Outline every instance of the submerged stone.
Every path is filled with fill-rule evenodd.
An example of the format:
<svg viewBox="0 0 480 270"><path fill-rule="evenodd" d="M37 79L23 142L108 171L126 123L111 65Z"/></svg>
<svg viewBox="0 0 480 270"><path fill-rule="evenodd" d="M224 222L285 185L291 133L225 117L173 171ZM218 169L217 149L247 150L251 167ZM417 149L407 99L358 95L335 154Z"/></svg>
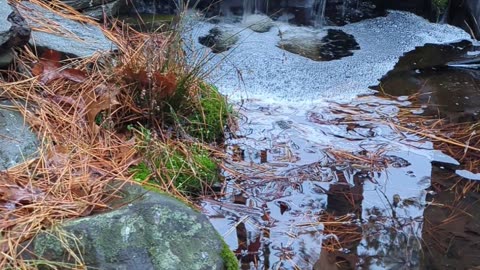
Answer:
<svg viewBox="0 0 480 270"><path fill-rule="evenodd" d="M130 186L125 189L124 203L131 202L117 210L79 219L65 223L51 231L41 233L35 238L31 247L36 255L50 261L75 263L69 255L68 248L80 254L84 264L90 269L115 269L146 270L150 269L173 270L181 269L198 270L224 269L224 245L223 241L205 216L170 196L147 191L137 186ZM71 234L71 238L63 237L63 246L56 232L61 232L63 236Z"/></svg>
<svg viewBox="0 0 480 270"><path fill-rule="evenodd" d="M224 30L217 27L213 27L206 36L199 37L199 43L203 45L212 49L212 52L217 53L225 52L231 48L237 43L239 39L238 35L227 30Z"/></svg>
<svg viewBox="0 0 480 270"><path fill-rule="evenodd" d="M473 45L469 40L447 44L428 44L418 47L402 56L394 68L381 79L379 85L372 88L394 96L404 96L417 94L418 102L423 105L423 114L447 119L452 122L472 122L480 120L480 72L478 68L479 56L478 51L479 47Z"/></svg>
<svg viewBox="0 0 480 270"><path fill-rule="evenodd" d="M279 43L279 47L287 51L306 57L315 61L330 61L353 55L353 50L357 50L361 48L354 38L354 37L340 30L334 29L328 29L327 35L320 39L315 34L311 34L306 36L295 36L283 38Z"/></svg>

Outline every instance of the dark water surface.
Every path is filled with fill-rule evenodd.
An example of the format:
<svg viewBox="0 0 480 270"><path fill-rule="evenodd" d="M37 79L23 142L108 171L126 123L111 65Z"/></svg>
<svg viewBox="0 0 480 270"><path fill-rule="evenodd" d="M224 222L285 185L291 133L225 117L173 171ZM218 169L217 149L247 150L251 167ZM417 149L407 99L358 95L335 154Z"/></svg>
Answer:
<svg viewBox="0 0 480 270"><path fill-rule="evenodd" d="M431 144L411 135L398 133L392 129L388 121L403 103L367 97L359 99L350 105L331 104L305 110L273 104L260 104L253 100L243 105L242 112L250 117L241 125L247 128L239 132L245 137L228 140L230 157L227 166L232 173L226 173L228 181L224 196L218 199L205 199L202 204L204 211L241 260L243 269L466 269L478 265L475 256L476 238L464 239L468 234L478 238L480 219L470 214L478 210L478 192L458 197L458 189L470 182L465 181L455 186L456 181L450 179L455 172L439 169L444 165L432 165L431 160L450 161L439 153L431 150ZM461 261L468 268L451 268L452 262ZM465 226L460 227L450 222L445 222L448 218ZM447 255L454 245L456 254ZM446 260L436 258L443 253ZM463 247L468 247L469 253L463 252Z"/></svg>
<svg viewBox="0 0 480 270"><path fill-rule="evenodd" d="M395 96L404 96L418 94L418 102L424 105L424 114L442 117L447 117L454 122L478 121L479 117L480 107L480 48L467 41L461 42L442 45L430 44L420 47L404 55L390 72L382 78L379 86L373 87L377 90Z"/></svg>
<svg viewBox="0 0 480 270"><path fill-rule="evenodd" d="M202 199L201 204L203 211L241 261L242 269L312 269L319 270L360 269L475 269L478 265L480 225L478 203L478 184L455 175L459 165L456 160L435 149L433 143L417 135L400 131L397 127L400 108L412 105L404 96L416 94L423 107L417 113L451 118L456 121L476 120L478 93L478 78L475 63L477 48L468 42L443 45L427 45L413 49L428 42L443 43L464 38L465 34L449 26L429 23L413 15L400 12L392 12L387 16L335 28L315 29L274 22L270 31L263 33L254 32L239 23L220 22L216 24L203 21L193 25L191 35L196 53L210 50L199 44L198 39L217 26L238 34L239 41L232 49L212 56L206 66L212 69L213 82L223 93L236 100L240 115L239 128L226 142L227 156L224 173L227 180L222 194ZM395 97L389 99L372 96L352 97L371 93L367 87L374 84L385 74L378 89ZM325 46L332 49L334 57L329 59L320 53ZM288 40L296 50L283 46ZM313 55L305 49L313 49Z"/></svg>
<svg viewBox="0 0 480 270"><path fill-rule="evenodd" d="M259 100L248 100L239 107L242 118L237 135L227 141L229 156L226 174L228 183L221 198L204 198L202 205L204 211L241 261L243 269L477 269L480 265L480 182L462 178L454 172L459 168L455 160L434 150L431 142L411 134L399 132L394 125L400 107L411 105L402 98L388 100L366 95L348 104L328 103L312 106L266 102ZM454 121L478 120L477 114L480 109L479 74L472 61L476 48L466 41L448 45L426 45L406 54L381 81L381 90L391 95L404 96L418 93L424 114L450 118Z"/></svg>

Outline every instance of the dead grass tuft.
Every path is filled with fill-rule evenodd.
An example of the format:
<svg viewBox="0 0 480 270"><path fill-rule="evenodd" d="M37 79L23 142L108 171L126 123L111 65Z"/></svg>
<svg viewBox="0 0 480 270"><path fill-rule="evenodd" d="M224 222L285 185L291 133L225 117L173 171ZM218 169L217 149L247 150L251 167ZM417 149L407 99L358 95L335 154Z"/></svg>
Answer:
<svg viewBox="0 0 480 270"><path fill-rule="evenodd" d="M63 59L63 55L47 50L38 56L35 48L24 48L15 58L16 66L1 75L1 96L14 102L14 108L22 113L26 121L38 136L41 142L37 155L14 167L0 173L0 269L35 269L35 263L22 258L30 252L25 247L37 233L58 223L108 209L109 202L116 197L117 192L126 182L132 182L131 166L139 163L140 150L137 138L126 126L139 123L147 124L159 141L153 145L155 154L166 147L185 154L186 159L191 158L189 150L192 143L179 143L176 139L181 131L170 131L168 135L162 130L169 124L164 113L173 111L176 117L180 117L199 104L198 96L201 80L199 67L192 68L186 64L180 34L174 31L147 34L138 32L123 25L119 22L112 22L112 28L103 31L118 46L118 53L107 55L98 54L86 59ZM59 1L31 0L37 4L75 21L98 25ZM153 184L155 188L188 198L171 184L174 179L167 179L160 183ZM76 264L67 268L82 269L81 257L76 257ZM53 32L58 30L48 26L48 21L43 30ZM153 171L158 175L175 175ZM212 156L219 154L212 149ZM190 170L194 175L198 171ZM36 258L37 262L44 259Z"/></svg>

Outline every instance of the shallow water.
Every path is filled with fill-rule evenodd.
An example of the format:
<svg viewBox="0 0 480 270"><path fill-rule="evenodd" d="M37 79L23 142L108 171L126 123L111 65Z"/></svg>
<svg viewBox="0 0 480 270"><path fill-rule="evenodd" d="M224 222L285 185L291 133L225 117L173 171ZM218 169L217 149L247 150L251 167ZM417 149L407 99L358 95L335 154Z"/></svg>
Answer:
<svg viewBox="0 0 480 270"><path fill-rule="evenodd" d="M384 100L368 99L356 100L353 107L329 103L306 110L271 103L262 104L257 101L246 101L240 113L250 116L241 125L242 129L238 134L249 134L244 137L227 141L233 156L227 167L241 173L232 175L223 197L219 200L203 200L203 208L214 225L225 238L228 244L240 255L245 269L309 269L317 262L326 236L325 231L331 230L319 221L322 216L347 217L345 224L359 230L353 243L346 238L341 247L350 251L336 255L347 258L352 257L352 263L370 264L374 262L388 268L390 263L381 260L392 248L391 244L400 234L418 239L421 235L423 209L427 189L430 183L432 153L430 142L421 142L414 136L402 136L391 129L387 121L379 124L378 119L387 119L394 114L400 101L386 104ZM339 158L345 153L354 153L357 157L372 161L371 167L361 161L350 158ZM399 232L393 235L376 238L393 228ZM240 149L244 160L233 159ZM403 254L387 254L390 259ZM420 263L417 256L412 263Z"/></svg>
<svg viewBox="0 0 480 270"><path fill-rule="evenodd" d="M418 103L423 105L423 114L443 118L447 117L452 122L462 122L475 121L479 120L480 104L480 71L478 63L479 46L467 41L439 45L435 44L428 44L417 48L401 57L395 67L382 78L379 85L375 88L391 95L402 96L418 94Z"/></svg>
<svg viewBox="0 0 480 270"><path fill-rule="evenodd" d="M468 34L451 26L431 24L416 16L401 12L392 12L388 17L368 20L338 28L354 36L361 48L351 56L328 62L317 62L282 50L276 46L283 35L324 35L326 30L290 26L278 22L269 33L258 34L237 24L219 24L230 30L237 30L241 41L235 49L216 55L208 55L209 50L194 42L214 26L204 21L193 25L192 33L195 56L206 54L209 58L206 68L212 68L211 81L238 106L240 118L239 127L226 142L228 155L225 173L227 183L221 196L203 199L201 204L204 212L242 262L242 269L448 269L454 260L463 260L461 248L444 260L436 259L442 252L432 252L438 247L445 253L444 239L454 244L458 235L452 229L436 230L445 221L432 218L432 213L442 212L446 218L451 215L435 203L450 200L451 186L436 184L446 177L437 171L459 163L434 148L432 143L412 134L399 132L394 125L399 108L410 104L403 99L387 100L371 96L359 96L373 93L369 86L378 84L378 80L393 68L402 54L426 43L446 43L468 38ZM470 221L462 233L480 234L475 229L479 221L469 215ZM476 260L464 260L465 268L476 266ZM438 232L451 234L448 239Z"/></svg>

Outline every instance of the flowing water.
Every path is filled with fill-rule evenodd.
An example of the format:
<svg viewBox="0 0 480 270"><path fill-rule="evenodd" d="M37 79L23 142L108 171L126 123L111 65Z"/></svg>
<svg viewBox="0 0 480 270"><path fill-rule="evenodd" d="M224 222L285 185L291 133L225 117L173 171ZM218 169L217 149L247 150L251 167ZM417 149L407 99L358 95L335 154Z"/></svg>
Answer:
<svg viewBox="0 0 480 270"><path fill-rule="evenodd" d="M314 12L313 16L314 18L314 26L318 28L322 28L325 23L325 10L327 2L327 0L316 0L314 6L314 8L312 9Z"/></svg>
<svg viewBox="0 0 480 270"><path fill-rule="evenodd" d="M219 54L208 54L209 60L205 68L211 70L211 81L239 108L239 126L226 141L228 157L225 166L226 185L220 197L203 199L201 204L204 212L242 262L242 269L467 269L480 265L475 257L480 233L479 217L470 208L466 213L459 210L461 205L478 206L476 192L455 201L458 212L436 206L452 204L451 191L462 188L453 184L445 179L458 176L450 167L459 165L457 161L433 148L432 143L416 135L398 131L394 125L399 108L410 105L404 97L388 100L373 96L370 88L392 69L404 54L427 43L442 44L470 38L466 32L447 25L432 24L417 16L402 12L392 12L387 16L332 28L299 27L277 22L269 32L257 33L245 28L240 24L220 23L216 25L203 21L194 22L190 44L197 56L211 51L195 42L215 26L236 33L240 40L234 48ZM354 37L359 46L351 55L326 61L317 61L283 50L278 44L288 37L296 42L316 42L327 35L329 29L340 30ZM442 221L465 214L461 222L453 223L455 228L442 228ZM454 268L460 261L462 267ZM396 82L401 85L403 78Z"/></svg>

